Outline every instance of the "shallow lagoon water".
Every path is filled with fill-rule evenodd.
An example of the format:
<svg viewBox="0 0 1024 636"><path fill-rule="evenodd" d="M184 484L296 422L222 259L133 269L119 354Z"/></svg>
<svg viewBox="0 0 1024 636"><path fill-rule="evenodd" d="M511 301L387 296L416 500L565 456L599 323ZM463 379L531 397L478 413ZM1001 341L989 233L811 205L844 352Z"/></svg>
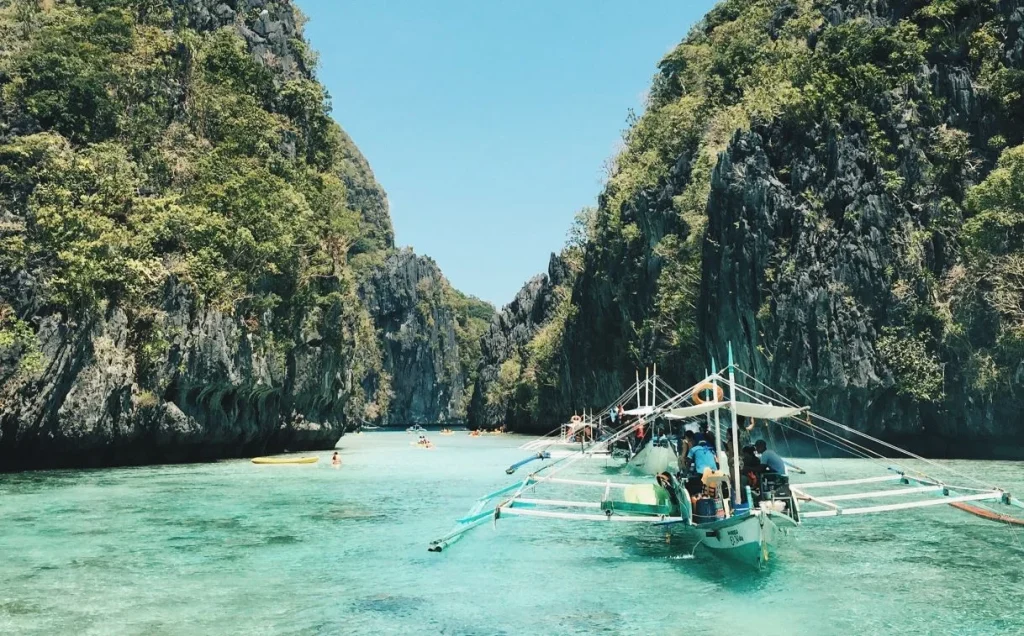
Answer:
<svg viewBox="0 0 1024 636"><path fill-rule="evenodd" d="M1016 634L1024 632L1024 527L1014 530L943 506L881 515L811 520L786 539L770 570L759 575L729 565L658 530L598 524L512 519L481 527L443 554L427 553L427 542L446 532L477 496L511 482L503 468L524 456L521 437L432 436L439 446L430 452L409 446L412 435L380 432L346 436L340 444L344 467L332 469L327 451L311 466L256 466L244 460L192 465L0 475L0 634L374 633L379 634L691 634L735 632L765 634ZM951 462L951 466L1024 493L1024 464L1007 462ZM810 474L802 480L879 474L860 460L801 460ZM576 472L604 477L610 471L603 461L590 461Z"/></svg>

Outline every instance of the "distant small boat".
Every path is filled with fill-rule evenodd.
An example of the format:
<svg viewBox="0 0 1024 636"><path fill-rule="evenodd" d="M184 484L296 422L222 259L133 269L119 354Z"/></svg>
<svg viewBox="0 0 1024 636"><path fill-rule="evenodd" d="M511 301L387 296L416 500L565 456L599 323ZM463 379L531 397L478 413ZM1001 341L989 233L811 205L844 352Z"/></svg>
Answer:
<svg viewBox="0 0 1024 636"><path fill-rule="evenodd" d="M310 457L258 457L252 458L251 462L255 464L275 465L280 464L311 464L316 463L320 458L316 456L312 456Z"/></svg>
<svg viewBox="0 0 1024 636"><path fill-rule="evenodd" d="M415 424L407 428L406 431L408 433L425 433L426 429L419 424Z"/></svg>

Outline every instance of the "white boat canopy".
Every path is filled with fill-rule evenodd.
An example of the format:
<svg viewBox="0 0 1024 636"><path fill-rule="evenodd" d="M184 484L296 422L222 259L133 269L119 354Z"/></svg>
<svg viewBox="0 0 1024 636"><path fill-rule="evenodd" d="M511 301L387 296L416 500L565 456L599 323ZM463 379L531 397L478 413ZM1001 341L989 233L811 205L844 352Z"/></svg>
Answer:
<svg viewBox="0 0 1024 636"><path fill-rule="evenodd" d="M655 411L655 406L644 406L636 408L625 410L624 413L626 415L633 415L644 416L649 415Z"/></svg>
<svg viewBox="0 0 1024 636"><path fill-rule="evenodd" d="M676 408L666 411L665 416L668 419L686 419L691 418L711 412L723 406L726 403L712 402L705 402L705 403L697 405Z"/></svg>
<svg viewBox="0 0 1024 636"><path fill-rule="evenodd" d="M807 407L798 407L780 406L738 401L734 403L722 401L724 402L708 402L698 405L675 408L665 412L666 419L687 419L708 413L720 408L732 408L737 415L770 420L777 420L796 415L804 411Z"/></svg>

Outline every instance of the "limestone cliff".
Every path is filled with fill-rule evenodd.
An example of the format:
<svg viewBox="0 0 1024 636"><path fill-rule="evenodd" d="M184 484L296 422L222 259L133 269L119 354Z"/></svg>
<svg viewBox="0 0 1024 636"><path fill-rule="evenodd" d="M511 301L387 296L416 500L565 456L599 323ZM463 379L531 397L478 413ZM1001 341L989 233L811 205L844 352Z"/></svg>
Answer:
<svg viewBox="0 0 1024 636"><path fill-rule="evenodd" d="M434 261L405 249L391 255L362 285L362 295L376 326L383 352L383 369L390 378L391 394L387 411L376 422L399 425L461 422L465 420L468 398L472 392L477 356L472 351L482 325L492 312L488 304L476 302L483 310L483 317L472 317L468 311L466 299L453 290ZM368 378L372 386L377 378Z"/></svg>
<svg viewBox="0 0 1024 636"><path fill-rule="evenodd" d="M201 460L334 446L346 428L382 410L382 394L363 389L364 378L382 374L382 360L371 318L357 295L360 271L394 244L385 196L359 151L329 117L329 102L313 75L313 57L301 35L301 16L288 0L172 0L151 2L5 3L0 13L0 470L54 466L99 465Z"/></svg>
<svg viewBox="0 0 1024 636"><path fill-rule="evenodd" d="M516 368L528 354L526 348L542 327L553 318L558 302L555 289L569 281L564 263L556 256L552 254L547 272L531 279L522 287L513 300L494 317L481 340L481 352L475 388L469 408L469 420L474 427L491 429L506 426L515 427L530 415L520 408L521 401L513 398L507 376L522 372ZM506 378L502 378L503 364Z"/></svg>
<svg viewBox="0 0 1024 636"><path fill-rule="evenodd" d="M731 340L739 353L739 365L790 395L860 428L932 455L1024 457L1024 358L1022 354L1021 221L1016 206L1024 113L1024 6L1018 0L859 1L762 0L721 2L659 66L646 113L632 123L601 198L582 269L571 288L571 310L559 314L557 353L541 364L525 360L513 391L537 396L522 429L542 432L573 409L602 406L630 381L631 369L657 363L668 381L681 387L694 381Z"/></svg>

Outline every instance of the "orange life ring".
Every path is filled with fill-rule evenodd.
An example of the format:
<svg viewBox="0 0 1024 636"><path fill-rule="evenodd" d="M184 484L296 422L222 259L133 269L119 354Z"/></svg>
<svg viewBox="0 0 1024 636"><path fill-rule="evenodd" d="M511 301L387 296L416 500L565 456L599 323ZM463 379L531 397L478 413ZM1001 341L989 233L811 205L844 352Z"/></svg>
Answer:
<svg viewBox="0 0 1024 636"><path fill-rule="evenodd" d="M571 423L576 424L582 421L581 417L577 415L573 415L571 418Z"/></svg>
<svg viewBox="0 0 1024 636"><path fill-rule="evenodd" d="M715 402L721 402L724 398L724 392L721 387L708 382L704 382L697 385L692 392L692 401L697 405L705 403L705 400L700 397L700 393L705 390L712 390L715 394Z"/></svg>

